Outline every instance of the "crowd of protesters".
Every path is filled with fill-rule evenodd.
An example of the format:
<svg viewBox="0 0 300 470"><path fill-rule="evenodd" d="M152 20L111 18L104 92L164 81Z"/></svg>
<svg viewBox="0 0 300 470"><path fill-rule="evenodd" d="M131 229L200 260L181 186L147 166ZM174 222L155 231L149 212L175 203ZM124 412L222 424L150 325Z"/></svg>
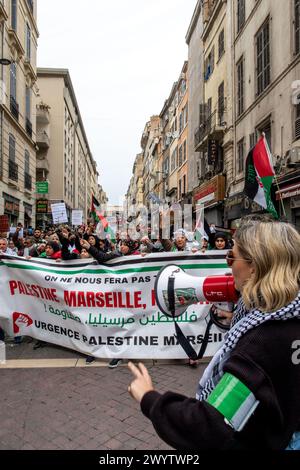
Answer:
<svg viewBox="0 0 300 470"><path fill-rule="evenodd" d="M162 230L156 239L151 238L151 230L147 228L146 233L137 225L134 239L126 232L116 232L114 241L107 238L104 232L96 233L97 227L96 223L91 222L74 229L66 225L50 226L45 229L28 227L28 229L23 228L20 222L11 234L0 234L0 254L15 255L27 258L42 258L54 260L58 262L80 259L93 259L101 264L118 257L134 255L146 256L150 253L169 252L186 252L195 253L213 249L223 250L231 247L231 241L227 232L216 231L213 225L210 234L201 236L196 240L194 233L190 233L182 229L174 230L170 239L162 239ZM112 359L109 364L110 369L116 367L123 360L119 359ZM36 349L45 345L44 341L37 341L33 348ZM96 359L92 356L86 356L86 363L89 364ZM16 336L15 343L19 343L22 339ZM189 365L195 365L191 360Z"/></svg>

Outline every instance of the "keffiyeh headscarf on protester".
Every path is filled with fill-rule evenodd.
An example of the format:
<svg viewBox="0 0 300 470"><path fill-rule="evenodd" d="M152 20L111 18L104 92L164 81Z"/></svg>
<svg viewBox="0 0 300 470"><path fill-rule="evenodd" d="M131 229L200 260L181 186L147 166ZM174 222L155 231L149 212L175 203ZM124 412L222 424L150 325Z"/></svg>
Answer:
<svg viewBox="0 0 300 470"><path fill-rule="evenodd" d="M231 328L225 336L223 346L217 352L204 372L197 389L196 398L201 401L206 400L218 383L223 375L223 367L242 336L252 329L268 321L282 321L297 318L300 320L300 290L298 296L289 304L274 312L269 313L265 312L263 313L257 309L247 310L241 297L240 298L231 324Z"/></svg>

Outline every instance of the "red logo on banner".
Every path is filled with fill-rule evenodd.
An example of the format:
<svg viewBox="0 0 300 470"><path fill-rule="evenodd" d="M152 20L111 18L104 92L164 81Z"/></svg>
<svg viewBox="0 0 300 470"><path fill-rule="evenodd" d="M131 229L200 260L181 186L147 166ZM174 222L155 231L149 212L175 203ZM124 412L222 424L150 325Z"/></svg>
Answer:
<svg viewBox="0 0 300 470"><path fill-rule="evenodd" d="M13 330L15 334L18 333L19 333L21 325L22 326L26 326L26 327L30 326L33 322L31 318L26 314L17 312L14 312L13 315Z"/></svg>

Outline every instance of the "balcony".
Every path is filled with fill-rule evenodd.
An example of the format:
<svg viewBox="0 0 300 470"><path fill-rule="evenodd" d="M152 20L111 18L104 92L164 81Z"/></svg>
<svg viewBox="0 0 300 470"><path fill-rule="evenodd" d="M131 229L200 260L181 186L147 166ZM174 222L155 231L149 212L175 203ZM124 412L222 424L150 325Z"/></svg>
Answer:
<svg viewBox="0 0 300 470"><path fill-rule="evenodd" d="M223 138L226 128L226 112L225 110L220 113L220 112L216 110L207 118L204 118L195 132L194 137L194 141L195 151L203 151L207 146L207 142L208 138L213 139L219 141Z"/></svg>
<svg viewBox="0 0 300 470"><path fill-rule="evenodd" d="M31 121L27 118L26 119L26 133L30 136L28 137L32 138L32 125Z"/></svg>
<svg viewBox="0 0 300 470"><path fill-rule="evenodd" d="M16 101L14 97L11 94L10 96L10 110L12 114L16 119L17 121L19 118L19 105Z"/></svg>
<svg viewBox="0 0 300 470"><path fill-rule="evenodd" d="M40 149L48 149L50 146L50 140L48 135L46 131L45 130L43 131L39 131L36 138L37 140L37 144Z"/></svg>
<svg viewBox="0 0 300 470"><path fill-rule="evenodd" d="M50 123L50 118L49 107L46 105L38 105L37 108L37 123L41 125L46 125Z"/></svg>
<svg viewBox="0 0 300 470"><path fill-rule="evenodd" d="M31 191L32 189L32 176L30 174L26 173L25 172L24 182L24 186L25 190Z"/></svg>
<svg viewBox="0 0 300 470"><path fill-rule="evenodd" d="M8 173L9 179L10 179L16 182L18 182L18 166L14 161L10 160L9 161L9 175Z"/></svg>

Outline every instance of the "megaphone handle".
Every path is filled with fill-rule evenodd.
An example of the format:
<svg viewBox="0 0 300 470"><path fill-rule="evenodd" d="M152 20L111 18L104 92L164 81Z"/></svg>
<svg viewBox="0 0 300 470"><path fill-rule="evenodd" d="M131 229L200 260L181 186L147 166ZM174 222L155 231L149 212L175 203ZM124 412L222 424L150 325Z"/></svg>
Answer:
<svg viewBox="0 0 300 470"><path fill-rule="evenodd" d="M208 322L204 336L199 353L197 354L186 337L183 333L176 321L175 316L175 293L174 295L175 289L175 277L170 276L168 280L168 297L169 307L175 326L176 336L180 345L184 350L188 357L193 360L201 359L205 352L208 342L211 327L213 323L212 319L210 318L209 322Z"/></svg>
<svg viewBox="0 0 300 470"><path fill-rule="evenodd" d="M210 329L213 323L212 319L210 318L209 322L208 322L204 336L199 353L198 354L197 359L202 359L203 356L207 346L210 332Z"/></svg>
<svg viewBox="0 0 300 470"><path fill-rule="evenodd" d="M173 319L175 324L176 336L180 345L184 350L188 357L193 360L197 360L198 358L197 354L193 348L192 347L190 343L182 332L180 328L175 319L174 317Z"/></svg>

